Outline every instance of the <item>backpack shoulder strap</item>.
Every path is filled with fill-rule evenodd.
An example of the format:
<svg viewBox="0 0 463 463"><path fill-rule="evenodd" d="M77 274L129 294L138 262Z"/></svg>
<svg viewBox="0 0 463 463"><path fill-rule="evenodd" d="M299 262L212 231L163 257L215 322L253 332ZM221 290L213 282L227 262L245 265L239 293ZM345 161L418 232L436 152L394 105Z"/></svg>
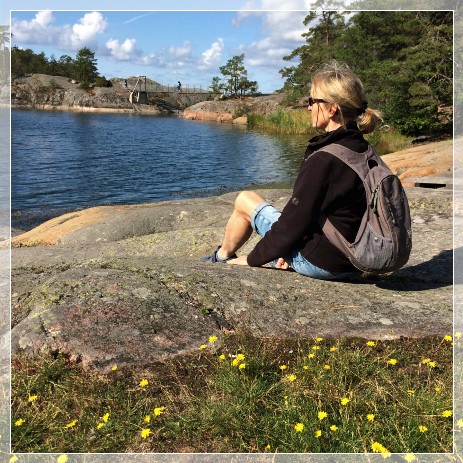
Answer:
<svg viewBox="0 0 463 463"><path fill-rule="evenodd" d="M318 150L319 151L329 153L341 160L355 171L363 181L368 174L370 162L373 161L378 165L385 167L387 167L385 163L381 159L370 145L366 151L362 153L356 152L348 148L338 144L329 144Z"/></svg>

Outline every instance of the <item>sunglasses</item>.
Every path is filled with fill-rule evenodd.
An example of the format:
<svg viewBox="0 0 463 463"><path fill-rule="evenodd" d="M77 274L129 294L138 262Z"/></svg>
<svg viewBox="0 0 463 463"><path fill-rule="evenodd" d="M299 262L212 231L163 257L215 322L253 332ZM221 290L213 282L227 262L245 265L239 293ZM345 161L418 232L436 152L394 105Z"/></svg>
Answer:
<svg viewBox="0 0 463 463"><path fill-rule="evenodd" d="M326 100L313 98L312 97L308 97L305 101L309 106L313 106L316 103L329 103Z"/></svg>

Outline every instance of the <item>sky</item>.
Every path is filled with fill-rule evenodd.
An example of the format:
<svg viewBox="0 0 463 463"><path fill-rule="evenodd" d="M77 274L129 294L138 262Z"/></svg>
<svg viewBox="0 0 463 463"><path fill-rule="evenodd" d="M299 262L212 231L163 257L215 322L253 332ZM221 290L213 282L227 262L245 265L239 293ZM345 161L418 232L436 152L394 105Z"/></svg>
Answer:
<svg viewBox="0 0 463 463"><path fill-rule="evenodd" d="M278 70L292 64L282 59L305 41L301 34L308 29L302 24L308 9L292 11L124 11L89 10L81 11L59 11L47 9L31 11L11 11L12 45L45 53L48 59L53 55L57 60L63 55L75 57L78 50L87 46L96 56L99 73L109 79L115 77L145 76L165 85L174 85L180 80L183 86L209 86L214 76L221 76L219 68L234 56L244 54L244 64L248 72L248 79L258 82L261 93L270 93L281 88L285 84ZM269 8L274 0L267 0Z"/></svg>

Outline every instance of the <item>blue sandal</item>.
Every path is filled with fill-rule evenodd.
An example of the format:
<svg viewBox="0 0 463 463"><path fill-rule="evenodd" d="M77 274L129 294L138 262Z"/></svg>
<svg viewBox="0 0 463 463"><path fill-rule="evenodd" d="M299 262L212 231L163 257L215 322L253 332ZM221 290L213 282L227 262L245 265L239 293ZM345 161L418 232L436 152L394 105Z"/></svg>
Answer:
<svg viewBox="0 0 463 463"><path fill-rule="evenodd" d="M236 253L225 259L220 259L217 255L217 253L221 247L220 245L219 245L212 255L203 257L200 260L203 262L223 263L224 263L230 260L238 258L237 257Z"/></svg>

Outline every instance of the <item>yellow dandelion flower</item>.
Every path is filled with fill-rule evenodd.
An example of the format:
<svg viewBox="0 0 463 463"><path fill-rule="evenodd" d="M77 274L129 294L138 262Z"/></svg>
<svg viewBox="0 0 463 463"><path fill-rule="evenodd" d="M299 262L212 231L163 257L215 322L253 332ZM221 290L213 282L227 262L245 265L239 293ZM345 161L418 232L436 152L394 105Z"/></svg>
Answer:
<svg viewBox="0 0 463 463"><path fill-rule="evenodd" d="M330 352L334 352L338 350L339 349L335 346L333 346L329 348Z"/></svg>
<svg viewBox="0 0 463 463"><path fill-rule="evenodd" d="M208 340L210 342L208 343L213 343L217 341L217 336L213 335L211 335Z"/></svg>
<svg viewBox="0 0 463 463"><path fill-rule="evenodd" d="M15 455L14 455L10 458L9 463L15 463L18 459L19 458Z"/></svg>
<svg viewBox="0 0 463 463"><path fill-rule="evenodd" d="M232 363L231 361L232 366L237 366L241 363L240 362L236 357L235 359L233 359Z"/></svg>
<svg viewBox="0 0 463 463"><path fill-rule="evenodd" d="M427 430L428 432L428 428L426 426L422 425L419 426L419 431L422 433L426 432Z"/></svg>
<svg viewBox="0 0 463 463"><path fill-rule="evenodd" d="M37 400L38 399L38 395L30 395L28 398L28 402L32 403L33 402Z"/></svg>
<svg viewBox="0 0 463 463"><path fill-rule="evenodd" d="M308 356L309 359L313 359L315 356L315 354L313 353L309 353Z"/></svg>
<svg viewBox="0 0 463 463"><path fill-rule="evenodd" d="M312 350L316 351L320 349L320 346L316 345L314 345L313 347L312 345Z"/></svg>
<svg viewBox="0 0 463 463"><path fill-rule="evenodd" d="M102 421L105 423L107 423L109 419L110 415L110 413L106 413L102 418Z"/></svg>
<svg viewBox="0 0 463 463"><path fill-rule="evenodd" d="M322 434L322 431L320 430L316 430L314 434L316 438L320 438Z"/></svg>
<svg viewBox="0 0 463 463"><path fill-rule="evenodd" d="M408 453L409 454L405 454L403 458L408 462L411 462L415 460L416 458L414 454Z"/></svg>
<svg viewBox="0 0 463 463"><path fill-rule="evenodd" d="M440 391L441 393L441 388L437 386L434 388L435 392L439 393Z"/></svg>
<svg viewBox="0 0 463 463"><path fill-rule="evenodd" d="M455 335L456 338L459 339L461 338L462 334L461 332L456 332Z"/></svg>
<svg viewBox="0 0 463 463"><path fill-rule="evenodd" d="M280 364L279 369L283 371L283 370L287 369L287 365L283 365L285 364L281 365Z"/></svg>
<svg viewBox="0 0 463 463"><path fill-rule="evenodd" d="M297 423L294 427L295 431L298 432L302 432L304 428L304 424L302 423Z"/></svg>
<svg viewBox="0 0 463 463"><path fill-rule="evenodd" d="M164 412L165 408L164 406L160 406L162 407L158 407L154 409L154 415L157 416L161 415Z"/></svg>
<svg viewBox="0 0 463 463"><path fill-rule="evenodd" d="M325 370L330 370L331 368L331 366L327 364L325 364L323 368Z"/></svg>
<svg viewBox="0 0 463 463"><path fill-rule="evenodd" d="M463 419L459 419L456 424L457 424L457 427L461 429L462 427L463 429Z"/></svg>
<svg viewBox="0 0 463 463"><path fill-rule="evenodd" d="M409 389L408 388L407 392L409 395L413 395L415 392L415 390Z"/></svg>
<svg viewBox="0 0 463 463"><path fill-rule="evenodd" d="M238 368L241 370L242 370L246 368L246 364L245 363L241 363Z"/></svg>
<svg viewBox="0 0 463 463"><path fill-rule="evenodd" d="M77 419L75 420L74 420L70 422L65 425L65 428L70 428L75 427L78 421Z"/></svg>
<svg viewBox="0 0 463 463"><path fill-rule="evenodd" d="M20 426L24 424L25 420L21 418L22 419L17 419L19 420L15 421L15 426L19 427Z"/></svg>
<svg viewBox="0 0 463 463"><path fill-rule="evenodd" d="M452 342L453 340L452 336L450 335L446 335L445 337L444 335L444 340L448 342Z"/></svg>
<svg viewBox="0 0 463 463"><path fill-rule="evenodd" d="M139 386L143 388L144 387L148 385L149 384L148 380L144 379L142 379L139 384Z"/></svg>
<svg viewBox="0 0 463 463"><path fill-rule="evenodd" d="M150 423L151 419L151 416L150 415L146 415L143 420L145 423Z"/></svg>
<svg viewBox="0 0 463 463"><path fill-rule="evenodd" d="M387 449L381 444L378 442L373 442L371 447L374 453L389 453Z"/></svg>
<svg viewBox="0 0 463 463"><path fill-rule="evenodd" d="M331 425L330 428L330 430L334 432L338 430L338 427L335 425Z"/></svg>
<svg viewBox="0 0 463 463"><path fill-rule="evenodd" d="M266 451L270 451L271 449L271 448L270 444L267 444L265 448Z"/></svg>
<svg viewBox="0 0 463 463"><path fill-rule="evenodd" d="M375 415L373 414L367 414L366 416L368 421L374 421Z"/></svg>
<svg viewBox="0 0 463 463"><path fill-rule="evenodd" d="M320 342L324 339L322 337L318 337L314 340L317 342Z"/></svg>
<svg viewBox="0 0 463 463"><path fill-rule="evenodd" d="M244 354L241 353L236 355L236 359L240 362L244 360L245 358Z"/></svg>
<svg viewBox="0 0 463 463"><path fill-rule="evenodd" d="M345 397L341 399L341 405L345 406L346 405L348 404L350 400L346 397Z"/></svg>
<svg viewBox="0 0 463 463"><path fill-rule="evenodd" d="M421 363L424 364L428 364L431 360L430 358L426 358L424 359L423 359Z"/></svg>
<svg viewBox="0 0 463 463"><path fill-rule="evenodd" d="M117 365L113 365L111 369L113 371L117 371L118 368Z"/></svg>
<svg viewBox="0 0 463 463"><path fill-rule="evenodd" d="M297 376L294 374L292 374L287 377L288 381L293 382L297 379Z"/></svg>
<svg viewBox="0 0 463 463"><path fill-rule="evenodd" d="M370 340L366 342L366 345L370 347L373 347L377 344L374 341Z"/></svg>
<svg viewBox="0 0 463 463"><path fill-rule="evenodd" d="M304 365L303 368L304 370L308 370L310 368L306 365Z"/></svg>
<svg viewBox="0 0 463 463"><path fill-rule="evenodd" d="M226 358L225 354L221 354L219 357L219 359L223 361L223 360L227 359Z"/></svg>
<svg viewBox="0 0 463 463"><path fill-rule="evenodd" d="M145 428L141 430L141 437L145 439L146 438L150 435L151 431L149 428Z"/></svg>
<svg viewBox="0 0 463 463"><path fill-rule="evenodd" d="M436 363L435 361L431 361L428 363L431 368L432 368L436 367Z"/></svg>
<svg viewBox="0 0 463 463"><path fill-rule="evenodd" d="M66 463L68 460L68 456L64 454L59 455L56 461L58 463Z"/></svg>
<svg viewBox="0 0 463 463"><path fill-rule="evenodd" d="M387 363L391 365L395 365L397 364L397 360L393 358L389 359Z"/></svg>
<svg viewBox="0 0 463 463"><path fill-rule="evenodd" d="M199 346L199 349L202 350L207 348L207 345L205 344L203 344Z"/></svg>
<svg viewBox="0 0 463 463"><path fill-rule="evenodd" d="M450 410L446 410L442 412L442 416L445 417L451 417L452 415L452 411Z"/></svg>
<svg viewBox="0 0 463 463"><path fill-rule="evenodd" d="M321 420L322 420L328 416L326 412L322 411L318 412L318 419Z"/></svg>
<svg viewBox="0 0 463 463"><path fill-rule="evenodd" d="M106 425L102 422L101 422L97 424L97 429L100 429Z"/></svg>

